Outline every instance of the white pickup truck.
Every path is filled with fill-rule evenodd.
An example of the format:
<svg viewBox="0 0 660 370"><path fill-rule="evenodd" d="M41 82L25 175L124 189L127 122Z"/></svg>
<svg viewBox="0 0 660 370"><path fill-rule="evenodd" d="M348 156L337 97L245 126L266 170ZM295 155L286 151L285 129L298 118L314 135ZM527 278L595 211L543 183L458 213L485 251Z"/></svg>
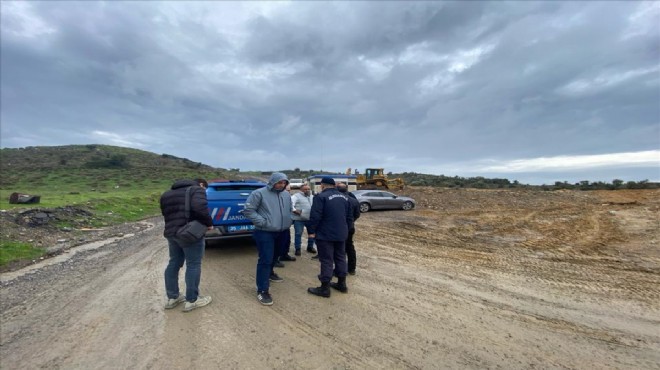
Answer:
<svg viewBox="0 0 660 370"><path fill-rule="evenodd" d="M289 184L291 189L299 189L303 184L304 183L303 179L289 179Z"/></svg>

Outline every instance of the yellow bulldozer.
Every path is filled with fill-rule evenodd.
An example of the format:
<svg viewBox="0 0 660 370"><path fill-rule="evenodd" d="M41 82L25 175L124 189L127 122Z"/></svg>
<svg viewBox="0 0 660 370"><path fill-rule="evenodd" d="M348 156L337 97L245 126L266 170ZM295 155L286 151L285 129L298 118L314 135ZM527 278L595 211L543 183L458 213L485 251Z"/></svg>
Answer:
<svg viewBox="0 0 660 370"><path fill-rule="evenodd" d="M399 178L388 178L383 168L367 168L363 174L360 174L356 169L354 174L356 178L357 189L383 189L392 190L397 189L401 190L404 189L405 184L403 179ZM351 174L351 171L349 167L347 174Z"/></svg>

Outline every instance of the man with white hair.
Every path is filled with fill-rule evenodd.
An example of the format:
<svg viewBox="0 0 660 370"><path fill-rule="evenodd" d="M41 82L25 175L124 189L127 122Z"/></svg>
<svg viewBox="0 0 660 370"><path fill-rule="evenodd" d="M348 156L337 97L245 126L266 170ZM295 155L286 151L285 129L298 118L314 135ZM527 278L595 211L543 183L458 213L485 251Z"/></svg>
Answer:
<svg viewBox="0 0 660 370"><path fill-rule="evenodd" d="M311 193L310 186L306 183L301 186L300 191L292 196L292 201L293 213L292 217L294 226L294 238L295 256L301 256L302 233L306 227L308 232L307 249L308 253L316 254L316 250L314 247L314 238L309 237L309 230L308 225L311 212L311 208L313 203L313 196Z"/></svg>

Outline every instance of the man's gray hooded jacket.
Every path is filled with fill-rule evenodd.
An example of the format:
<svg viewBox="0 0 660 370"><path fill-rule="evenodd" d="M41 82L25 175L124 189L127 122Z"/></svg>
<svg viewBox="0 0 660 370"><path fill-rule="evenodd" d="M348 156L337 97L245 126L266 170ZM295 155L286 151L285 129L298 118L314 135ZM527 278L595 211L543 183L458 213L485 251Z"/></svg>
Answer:
<svg viewBox="0 0 660 370"><path fill-rule="evenodd" d="M290 193L284 190L276 190L273 186L278 182L282 180L288 180L285 174L281 173L273 173L268 183L265 187L253 191L247 199L243 214L252 221L257 230L276 232L289 229L292 223L291 212L292 209Z"/></svg>

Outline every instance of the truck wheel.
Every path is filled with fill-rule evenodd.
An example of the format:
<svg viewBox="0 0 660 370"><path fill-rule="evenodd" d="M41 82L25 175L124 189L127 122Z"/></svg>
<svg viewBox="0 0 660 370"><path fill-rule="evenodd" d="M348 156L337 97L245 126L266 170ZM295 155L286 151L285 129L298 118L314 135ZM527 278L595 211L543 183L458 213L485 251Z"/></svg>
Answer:
<svg viewBox="0 0 660 370"><path fill-rule="evenodd" d="M371 206L367 203L360 203L360 212L363 213L368 212L371 208Z"/></svg>

